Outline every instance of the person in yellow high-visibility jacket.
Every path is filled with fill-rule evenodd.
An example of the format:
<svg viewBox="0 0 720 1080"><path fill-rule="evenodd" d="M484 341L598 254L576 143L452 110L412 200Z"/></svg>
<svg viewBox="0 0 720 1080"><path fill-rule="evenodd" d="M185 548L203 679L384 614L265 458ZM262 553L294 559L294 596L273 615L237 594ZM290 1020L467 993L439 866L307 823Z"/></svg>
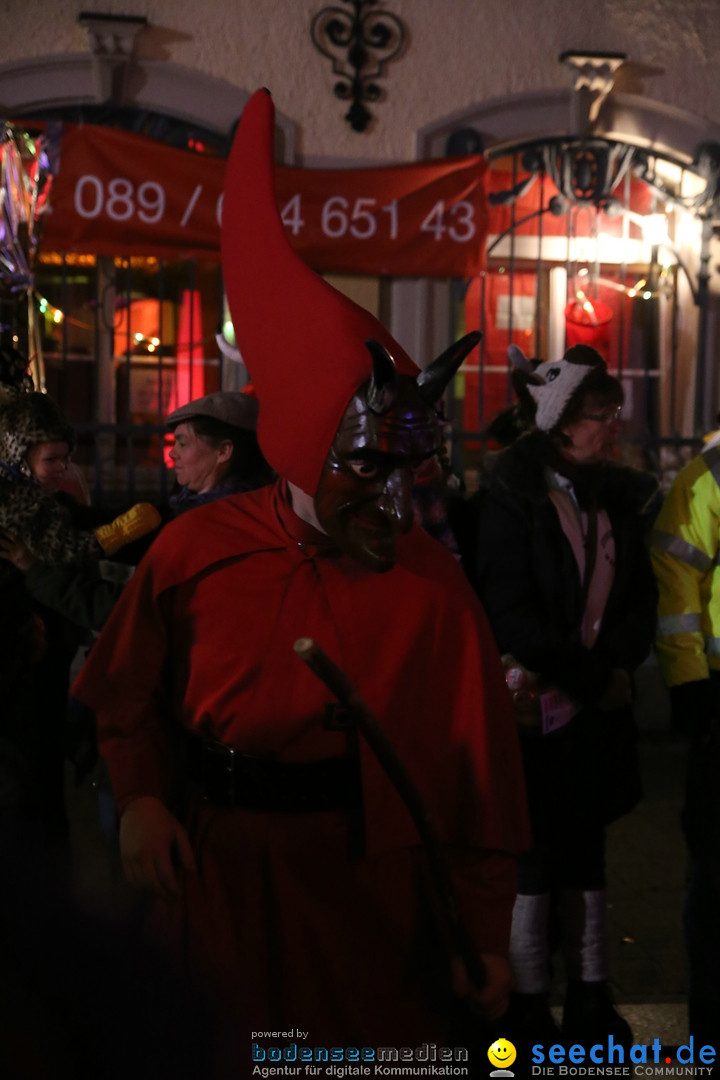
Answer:
<svg viewBox="0 0 720 1080"><path fill-rule="evenodd" d="M683 822L690 863L685 903L684 924L689 966L689 1023L696 1045L720 1045L720 819L720 433L712 433L702 451L680 470L662 505L651 538L651 555L659 589L658 621L656 651L663 678L669 690L674 725L689 738Z"/></svg>
<svg viewBox="0 0 720 1080"><path fill-rule="evenodd" d="M710 672L720 673L720 566L717 561L720 548L720 434L679 472L661 508L652 537L652 560L660 588L657 654L664 679L669 688L700 682L704 685L693 689L704 695ZM679 717L683 727L694 724L692 716Z"/></svg>

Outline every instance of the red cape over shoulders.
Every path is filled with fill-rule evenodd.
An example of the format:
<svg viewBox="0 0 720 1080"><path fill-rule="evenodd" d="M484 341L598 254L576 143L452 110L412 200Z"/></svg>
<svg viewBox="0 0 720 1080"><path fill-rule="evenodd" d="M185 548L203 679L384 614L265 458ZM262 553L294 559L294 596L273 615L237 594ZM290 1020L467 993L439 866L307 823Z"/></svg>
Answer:
<svg viewBox="0 0 720 1080"><path fill-rule="evenodd" d="M141 793L165 795L168 752L155 704L169 664L173 681L172 712L184 726L251 752L297 760L327 756L335 745L322 720L332 696L292 652L295 639L310 635L345 670L379 720L420 789L445 840L456 845L518 851L526 844L524 800L516 733L497 650L482 609L451 554L418 528L399 540L396 568L385 574L373 574L341 554L288 510L278 486L224 499L185 514L160 534L131 580L74 685L73 693L97 712L101 745L120 805ZM396 794L367 750L362 749L368 848L379 850L415 843L415 832Z"/></svg>

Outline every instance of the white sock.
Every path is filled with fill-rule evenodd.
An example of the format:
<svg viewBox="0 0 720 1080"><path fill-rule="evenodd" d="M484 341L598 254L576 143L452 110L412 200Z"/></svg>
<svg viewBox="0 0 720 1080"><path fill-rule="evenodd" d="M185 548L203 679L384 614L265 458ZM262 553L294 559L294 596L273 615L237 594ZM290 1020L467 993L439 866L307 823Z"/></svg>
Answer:
<svg viewBox="0 0 720 1080"><path fill-rule="evenodd" d="M549 986L549 964L548 921L550 897L548 893L535 895L518 894L513 910L509 957L515 980L515 991L524 994L535 994L548 992Z"/></svg>
<svg viewBox="0 0 720 1080"><path fill-rule="evenodd" d="M606 890L563 890L561 897L561 908L564 931L564 947L567 975L569 979L579 979L585 982L598 982L607 980L609 975Z"/></svg>

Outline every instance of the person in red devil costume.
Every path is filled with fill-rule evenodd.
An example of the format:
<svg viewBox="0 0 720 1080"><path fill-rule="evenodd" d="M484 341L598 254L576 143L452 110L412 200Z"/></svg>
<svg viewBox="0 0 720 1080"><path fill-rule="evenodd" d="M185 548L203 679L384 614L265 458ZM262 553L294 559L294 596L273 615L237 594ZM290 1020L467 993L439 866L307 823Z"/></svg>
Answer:
<svg viewBox="0 0 720 1080"><path fill-rule="evenodd" d="M305 1033L309 1045L360 1046L440 1043L446 1034L454 991L467 995L488 1019L504 1012L508 989L507 945L515 888L515 854L526 845L525 804L514 724L499 657L482 610L450 552L413 524L412 473L441 449L435 402L477 337L462 340L422 374L375 318L340 294L303 264L286 240L273 198L273 104L267 92L257 91L245 108L228 163L223 212L223 269L237 340L259 398L258 442L280 478L275 485L191 511L164 528L128 586L72 689L98 716L99 734L120 814L120 845L127 877L153 895L152 924L217 999L234 1027L233 1075L249 1075L252 1033ZM333 723L333 697L292 651L295 640L309 635L346 671L381 724L420 791L446 850L463 915L486 970L484 986L472 986L457 964L450 977L423 880L423 856L412 819L380 765L358 735Z"/></svg>

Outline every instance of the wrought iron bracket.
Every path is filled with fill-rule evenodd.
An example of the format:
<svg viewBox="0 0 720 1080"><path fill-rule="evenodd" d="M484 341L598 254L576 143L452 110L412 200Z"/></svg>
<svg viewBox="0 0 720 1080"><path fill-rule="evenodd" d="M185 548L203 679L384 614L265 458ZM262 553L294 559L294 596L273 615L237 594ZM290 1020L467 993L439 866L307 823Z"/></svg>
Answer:
<svg viewBox="0 0 720 1080"><path fill-rule="evenodd" d="M352 10L348 10L336 6L324 8L314 16L311 25L311 39L316 49L331 60L333 74L340 76L333 88L334 96L351 103L345 117L354 131L363 132L373 117L366 105L381 100L384 93L376 80L383 76L386 65L400 54L405 44L406 34L404 25L397 16L387 11L375 9L376 0L343 0Z"/></svg>

